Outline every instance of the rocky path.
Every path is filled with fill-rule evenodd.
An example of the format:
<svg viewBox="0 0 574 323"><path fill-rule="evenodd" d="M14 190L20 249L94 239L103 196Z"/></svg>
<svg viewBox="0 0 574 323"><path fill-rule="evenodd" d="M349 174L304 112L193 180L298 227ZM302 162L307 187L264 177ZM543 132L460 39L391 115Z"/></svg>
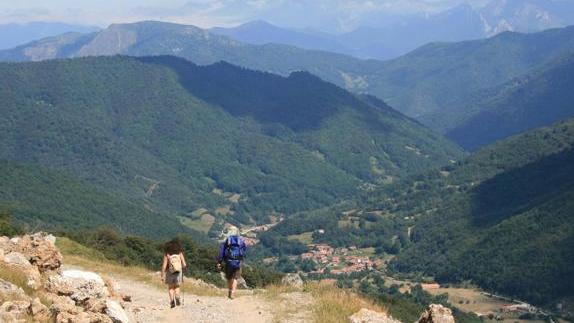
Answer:
<svg viewBox="0 0 574 323"><path fill-rule="evenodd" d="M222 296L199 296L191 294L184 294L184 304L173 309L169 308L167 290L161 290L154 286L122 277L113 277L119 291L123 294L130 295L132 300L126 303L126 310L131 322L151 323L162 322L176 323L181 322L213 323L242 322L256 323L279 322L286 322L290 323L311 321L310 305L312 301L311 297L304 293L295 292L283 294L275 298L260 294L252 294L240 291L239 295L234 299L230 300Z"/></svg>

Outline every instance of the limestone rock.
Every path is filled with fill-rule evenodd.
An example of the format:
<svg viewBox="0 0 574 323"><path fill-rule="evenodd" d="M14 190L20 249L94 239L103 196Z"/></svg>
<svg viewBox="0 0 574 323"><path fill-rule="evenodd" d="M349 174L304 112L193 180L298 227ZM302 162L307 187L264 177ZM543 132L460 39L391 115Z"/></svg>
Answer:
<svg viewBox="0 0 574 323"><path fill-rule="evenodd" d="M245 289L249 289L249 287L246 282L244 278L243 277L239 277L239 279L237 281L238 287L241 288Z"/></svg>
<svg viewBox="0 0 574 323"><path fill-rule="evenodd" d="M101 299L109 296L109 293L103 279L96 273L74 270L72 271L66 271L61 275L56 275L49 278L46 288L51 292L60 295L68 296L78 304L81 303L90 298Z"/></svg>
<svg viewBox="0 0 574 323"><path fill-rule="evenodd" d="M98 313L105 313L106 307L107 309L106 301L102 299L95 299L91 298L86 300L83 304L84 309L91 312Z"/></svg>
<svg viewBox="0 0 574 323"><path fill-rule="evenodd" d="M107 300L106 303L106 314L111 318L114 323L128 323L129 321L128 317L124 309L122 308L120 304L115 301L111 300Z"/></svg>
<svg viewBox="0 0 574 323"><path fill-rule="evenodd" d="M14 322L25 321L28 316L28 309L30 306L30 302L26 301L8 301L3 303L0 307L0 317L3 321L8 322Z"/></svg>
<svg viewBox="0 0 574 323"><path fill-rule="evenodd" d="M441 305L435 304L431 304L426 311L422 313L421 317L419 318L418 323L455 323L455 321L451 310Z"/></svg>
<svg viewBox="0 0 574 323"><path fill-rule="evenodd" d="M26 256L19 252L10 252L4 256L4 262L10 265L21 266L19 267L26 268L30 268L33 266L32 265Z"/></svg>
<svg viewBox="0 0 574 323"><path fill-rule="evenodd" d="M81 312L76 314L65 312L61 312L63 313L59 313L56 317L56 323L91 323L90 316L89 314L85 312Z"/></svg>
<svg viewBox="0 0 574 323"><path fill-rule="evenodd" d="M284 276L281 281L281 284L301 290L303 289L303 285L304 283L302 279L299 274L293 273L289 273Z"/></svg>
<svg viewBox="0 0 574 323"><path fill-rule="evenodd" d="M51 235L41 232L30 235L24 235L16 242L12 248L12 251L17 251L27 256L30 263L38 268L40 272L53 271L57 271L61 267L63 258L61 254L54 244L55 238Z"/></svg>
<svg viewBox="0 0 574 323"><path fill-rule="evenodd" d="M62 313L78 314L81 310L81 308L77 307L74 301L68 297L64 296L61 296L53 294L46 294L46 298L52 302L52 304L50 307L50 311L55 315Z"/></svg>
<svg viewBox="0 0 574 323"><path fill-rule="evenodd" d="M27 285L34 289L38 289L41 285L41 275L38 269L30 263L27 257L23 253L12 251L4 256L3 261L5 265L12 269L17 270L23 273L27 279Z"/></svg>
<svg viewBox="0 0 574 323"><path fill-rule="evenodd" d="M28 310L29 314L33 317L34 321L41 322L46 322L50 321L52 316L50 311L47 306L46 306L37 298L35 298L31 303L29 308Z"/></svg>
<svg viewBox="0 0 574 323"><path fill-rule="evenodd" d="M391 317L384 313L377 312L364 308L361 309L361 310L349 317L349 322L352 323L401 323L401 322Z"/></svg>
<svg viewBox="0 0 574 323"><path fill-rule="evenodd" d="M0 299L14 299L23 300L27 298L27 297L23 289L7 281L0 279Z"/></svg>
<svg viewBox="0 0 574 323"><path fill-rule="evenodd" d="M105 285L106 284L102 277L94 272L90 272L78 270L67 270L63 272L62 273L62 277L71 279L76 280L83 280L92 281L96 283L101 285Z"/></svg>

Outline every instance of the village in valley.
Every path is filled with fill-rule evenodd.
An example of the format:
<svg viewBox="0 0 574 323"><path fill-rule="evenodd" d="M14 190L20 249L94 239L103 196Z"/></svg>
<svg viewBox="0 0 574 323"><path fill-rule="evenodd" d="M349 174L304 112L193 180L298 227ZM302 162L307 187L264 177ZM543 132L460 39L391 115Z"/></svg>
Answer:
<svg viewBox="0 0 574 323"><path fill-rule="evenodd" d="M346 248L334 248L326 244L307 244L309 251L300 255L301 260L312 260L318 265L318 269L309 273L314 274L323 274L328 273L334 275L350 273L376 269L378 266L382 265L382 260L373 260L363 251L353 246Z"/></svg>

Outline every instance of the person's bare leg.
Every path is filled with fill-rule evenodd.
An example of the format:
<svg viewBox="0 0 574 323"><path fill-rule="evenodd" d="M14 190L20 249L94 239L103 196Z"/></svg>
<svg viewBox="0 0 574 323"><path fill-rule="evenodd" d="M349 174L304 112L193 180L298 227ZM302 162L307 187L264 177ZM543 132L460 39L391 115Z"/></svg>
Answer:
<svg viewBox="0 0 574 323"><path fill-rule="evenodd" d="M169 287L169 294L170 302L174 302L175 294L175 290L173 286L171 284Z"/></svg>
<svg viewBox="0 0 574 323"><path fill-rule="evenodd" d="M232 299L233 297L233 285L234 279L229 279L227 280L228 286L228 298Z"/></svg>
<svg viewBox="0 0 574 323"><path fill-rule="evenodd" d="M234 294L237 288L238 281L236 280L238 279L233 279L232 282L232 293Z"/></svg>
<svg viewBox="0 0 574 323"><path fill-rule="evenodd" d="M177 305L179 306L181 304L180 297L180 288L178 285L176 288L175 286L174 293L176 304Z"/></svg>

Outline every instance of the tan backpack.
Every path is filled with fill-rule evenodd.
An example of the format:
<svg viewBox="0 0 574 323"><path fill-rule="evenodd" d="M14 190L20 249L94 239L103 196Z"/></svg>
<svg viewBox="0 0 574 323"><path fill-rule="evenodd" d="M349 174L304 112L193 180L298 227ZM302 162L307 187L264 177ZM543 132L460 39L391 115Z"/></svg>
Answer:
<svg viewBox="0 0 574 323"><path fill-rule="evenodd" d="M168 269L169 273L173 274L176 273L180 273L182 270L182 263L181 258L179 254L174 254L172 255L168 255Z"/></svg>

